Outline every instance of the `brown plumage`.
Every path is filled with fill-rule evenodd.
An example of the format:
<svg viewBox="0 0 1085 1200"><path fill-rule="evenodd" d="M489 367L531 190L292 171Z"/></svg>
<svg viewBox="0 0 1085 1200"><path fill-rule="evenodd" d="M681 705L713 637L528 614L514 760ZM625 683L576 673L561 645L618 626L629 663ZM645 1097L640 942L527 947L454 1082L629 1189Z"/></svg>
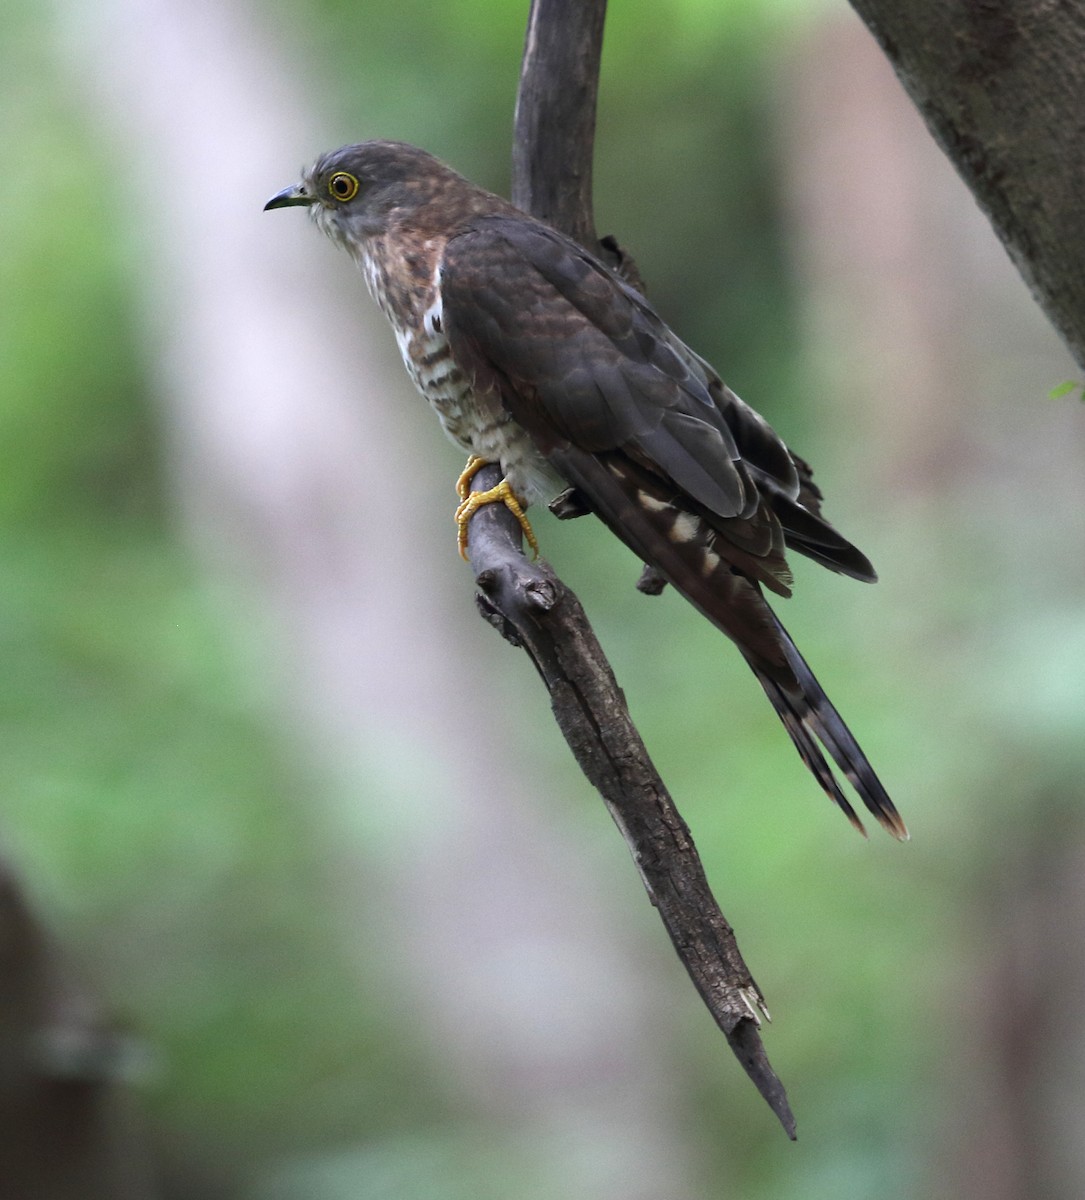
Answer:
<svg viewBox="0 0 1085 1200"><path fill-rule="evenodd" d="M825 757L827 752L874 816L896 837L907 837L904 824L862 751L764 598L762 588L788 597L792 582L784 550L793 549L838 572L866 582L876 578L868 559L824 520L810 468L671 331L648 302L583 247L456 174L424 151L396 142L368 142L324 155L304 178L269 201L268 207L305 204L325 231L357 258L372 292L393 326L408 370L455 442L472 454L500 464L512 489L526 503L551 500L565 488L734 641L762 685L811 773L860 830L862 826Z"/></svg>

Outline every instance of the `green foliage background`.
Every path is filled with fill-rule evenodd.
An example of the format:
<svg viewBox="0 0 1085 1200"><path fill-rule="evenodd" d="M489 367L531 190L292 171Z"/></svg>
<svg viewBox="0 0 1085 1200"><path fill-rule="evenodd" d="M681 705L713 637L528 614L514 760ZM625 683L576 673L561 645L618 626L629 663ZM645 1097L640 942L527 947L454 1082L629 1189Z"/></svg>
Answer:
<svg viewBox="0 0 1085 1200"><path fill-rule="evenodd" d="M254 1169L285 1157L299 1164L266 1185L268 1195L528 1196L486 1130L470 1130L428 1076L420 1047L377 989L359 1008L357 980L322 904L328 832L307 822L295 794L322 786L283 744L267 679L233 598L211 589L178 532L163 434L132 277L140 270L110 167L55 54L43 11L22 0L2 0L6 36L0 43L0 201L7 231L0 259L0 572L0 844L41 912L114 1010L124 1012L155 1052L145 1101L176 1142ZM954 1089L942 1071L969 962L970 890L993 858L974 823L1007 819L1040 755L1000 740L1006 708L993 677L936 678L910 666L916 644L973 613L975 573L962 572L921 616L905 609L888 570L887 599L799 565L799 599L785 614L798 642L822 672L917 832L919 845L862 844L825 810L756 689L716 636L670 595L652 603L610 581L629 572L624 555L584 522L563 531L563 570L595 617L649 745L680 802L760 982L787 1017L768 1033L770 1053L790 1086L803 1141L789 1148L747 1088L693 998L677 1013L687 1122L703 1151L706 1197L721 1171L744 1198L926 1195L930 1146ZM818 351L803 347L781 223L771 112L780 59L820 6L798 3L626 0L612 5L602 84L596 179L598 223L632 248L663 314L827 474L845 481L854 448L812 410ZM320 63L330 145L375 134L421 142L482 183L503 191L526 4L480 0L435 7L430 0L308 0L265 8L306 63ZM889 530L841 486L829 512L881 565L910 542ZM556 763L584 811L563 811L607 857L618 845L568 764ZM1076 768L1066 737L1042 761L1056 784Z"/></svg>

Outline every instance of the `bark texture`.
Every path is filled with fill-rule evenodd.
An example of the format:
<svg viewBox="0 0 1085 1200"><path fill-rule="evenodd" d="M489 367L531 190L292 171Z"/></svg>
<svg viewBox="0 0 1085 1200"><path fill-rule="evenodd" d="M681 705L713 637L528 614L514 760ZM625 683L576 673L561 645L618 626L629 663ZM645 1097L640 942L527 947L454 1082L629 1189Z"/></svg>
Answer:
<svg viewBox="0 0 1085 1200"><path fill-rule="evenodd" d="M1085 184L1085 107L1080 100L1085 68L1085 7L1058 0L917 0L904 5L892 0L852 0L853 6L872 31L937 140L975 196L1026 282L1080 365L1085 368Z"/></svg>
<svg viewBox="0 0 1085 1200"><path fill-rule="evenodd" d="M512 200L519 207L568 232L585 246L594 244L592 170L599 64L607 5L597 0L536 0L532 4L527 27L515 119Z"/></svg>

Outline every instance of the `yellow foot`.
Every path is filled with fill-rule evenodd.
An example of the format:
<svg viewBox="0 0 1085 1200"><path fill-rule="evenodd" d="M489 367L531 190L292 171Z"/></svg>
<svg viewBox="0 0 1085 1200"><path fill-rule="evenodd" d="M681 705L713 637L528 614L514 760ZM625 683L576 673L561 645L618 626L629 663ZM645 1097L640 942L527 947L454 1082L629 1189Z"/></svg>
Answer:
<svg viewBox="0 0 1085 1200"><path fill-rule="evenodd" d="M471 455L456 482L456 491L461 501L466 500L470 492L470 484L476 474L487 464L487 460L477 455Z"/></svg>
<svg viewBox="0 0 1085 1200"><path fill-rule="evenodd" d="M497 502L504 503L520 524L523 534L537 559L539 552L538 542L521 504L505 478L494 487L482 492L471 492L470 487L471 480L483 466L488 465L487 460L472 455L457 481L456 490L462 501L456 509L455 518L458 530L458 547L462 558L467 559L468 533L468 523L478 509L488 504Z"/></svg>

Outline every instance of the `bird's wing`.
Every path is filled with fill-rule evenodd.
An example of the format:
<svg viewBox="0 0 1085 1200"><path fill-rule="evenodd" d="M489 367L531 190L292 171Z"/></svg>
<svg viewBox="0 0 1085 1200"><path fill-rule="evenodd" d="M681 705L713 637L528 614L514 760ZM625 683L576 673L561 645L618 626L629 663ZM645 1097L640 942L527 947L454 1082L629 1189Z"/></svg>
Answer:
<svg viewBox="0 0 1085 1200"><path fill-rule="evenodd" d="M818 493L807 465L793 456L764 420L726 388L708 365L680 342L645 300L569 239L527 218L485 217L448 242L441 265L442 323L455 360L475 387L498 392L511 416L528 430L538 448L612 530L737 644L771 700L804 761L824 789L856 825L860 823L821 751L826 750L877 818L898 836L907 836L893 805L862 751L766 602L759 584L788 595L790 576L784 557L785 542L838 571L871 580L874 572L863 555L820 518Z"/></svg>
<svg viewBox="0 0 1085 1200"><path fill-rule="evenodd" d="M498 391L512 416L529 430L539 448L568 478L570 451L580 466L575 474L624 471L635 475L649 505L674 501L706 521L725 543L720 549L744 572L783 595L791 579L783 554L785 541L836 570L868 580L875 576L867 559L820 517L807 465L794 458L768 424L723 384L714 371L675 336L645 299L570 239L530 219L504 216L482 218L447 244L441 267L442 316L455 359L472 375L476 386ZM602 483L570 478L592 503Z"/></svg>

